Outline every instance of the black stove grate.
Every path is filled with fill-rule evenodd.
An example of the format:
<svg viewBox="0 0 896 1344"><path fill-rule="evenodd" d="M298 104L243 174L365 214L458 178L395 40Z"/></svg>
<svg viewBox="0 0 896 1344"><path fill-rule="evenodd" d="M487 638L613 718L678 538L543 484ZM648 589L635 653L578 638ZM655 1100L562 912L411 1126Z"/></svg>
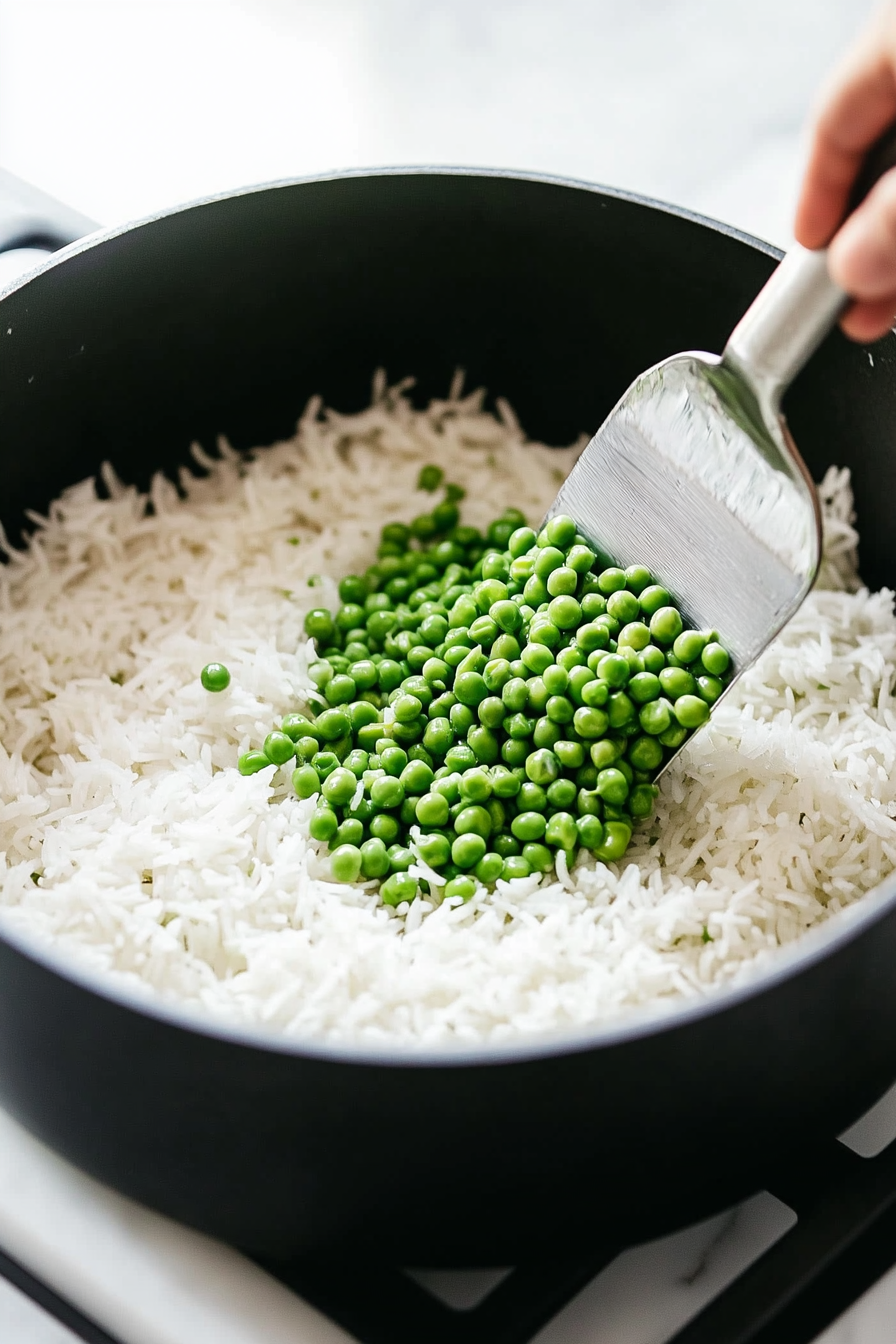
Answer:
<svg viewBox="0 0 896 1344"><path fill-rule="evenodd" d="M668 1342L672 1344L808 1344L896 1263L896 1142L872 1159L860 1158L836 1141L808 1151L800 1162L774 1174L765 1187L797 1214L797 1223ZM526 1344L624 1248L585 1248L579 1256L515 1268L474 1309L459 1311L443 1304L399 1269L307 1258L286 1263L262 1262L265 1269L340 1325L362 1344ZM108 1333L0 1251L0 1272L87 1344L118 1344Z"/></svg>

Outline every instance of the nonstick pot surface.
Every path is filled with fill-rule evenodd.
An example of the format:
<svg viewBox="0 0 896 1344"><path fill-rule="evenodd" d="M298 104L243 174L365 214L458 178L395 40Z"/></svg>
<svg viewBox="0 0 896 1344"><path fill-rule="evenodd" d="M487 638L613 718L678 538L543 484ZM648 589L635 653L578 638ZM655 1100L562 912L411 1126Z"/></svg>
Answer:
<svg viewBox="0 0 896 1344"><path fill-rule="evenodd" d="M30 1128L97 1176L175 1216L268 1256L339 1245L398 1260L510 1263L570 1238L648 1234L712 1210L752 1188L770 1161L848 1124L896 1075L896 917L891 899L828 948L752 991L635 1031L456 1059L379 1056L251 1040L129 1003L0 939L0 1097ZM717 350L775 264L775 252L733 232L653 203L574 185L489 174L393 173L288 184L207 202L85 245L0 300L3 522L11 538L21 534L25 508L39 508L109 458L123 478L140 483L187 460L189 442L224 434L247 448L290 433L307 397L318 392L342 411L366 405L373 368L417 376L420 401L445 393L455 367L511 402L530 435L559 444L593 431L638 371L679 349ZM833 335L795 385L786 404L795 437L816 479L832 461L852 467L863 539L862 570L872 586L896 579L890 553L896 342L892 336L867 352Z"/></svg>

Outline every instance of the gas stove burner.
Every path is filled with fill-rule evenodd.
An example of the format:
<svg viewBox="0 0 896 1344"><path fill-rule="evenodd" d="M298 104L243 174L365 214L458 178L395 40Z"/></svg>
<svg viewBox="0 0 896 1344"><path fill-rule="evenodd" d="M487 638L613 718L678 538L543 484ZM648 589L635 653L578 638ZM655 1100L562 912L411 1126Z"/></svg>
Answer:
<svg viewBox="0 0 896 1344"><path fill-rule="evenodd" d="M808 1344L896 1262L896 1143L873 1158L862 1158L841 1143L833 1142L807 1150L799 1162L772 1175L767 1191L797 1216L789 1230L672 1336L666 1344ZM463 1278L462 1296L448 1302L438 1285L444 1274L313 1258L281 1263L263 1262L261 1267L364 1344L527 1344L625 1248L589 1246L574 1256L497 1271L478 1271ZM0 1272L87 1344L131 1344L108 1333L6 1255L0 1254Z"/></svg>

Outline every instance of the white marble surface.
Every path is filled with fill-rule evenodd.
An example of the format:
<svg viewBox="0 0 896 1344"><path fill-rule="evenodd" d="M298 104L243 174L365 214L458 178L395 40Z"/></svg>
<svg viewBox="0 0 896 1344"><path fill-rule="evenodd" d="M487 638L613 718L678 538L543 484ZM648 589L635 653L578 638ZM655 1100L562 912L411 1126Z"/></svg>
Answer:
<svg viewBox="0 0 896 1344"><path fill-rule="evenodd" d="M823 74L872 5L866 0L490 0L210 0L0 0L0 163L102 222L113 223L182 200L249 182L343 167L397 163L464 163L551 171L643 191L716 216L786 246L808 108ZM286 1340L299 1344L346 1338L225 1249L165 1224L72 1171L0 1116L0 1241L134 1344L194 1344ZM661 1344L734 1273L786 1229L789 1211L761 1195L742 1209L620 1257L538 1336L546 1344ZM896 1335L896 1270L822 1337L825 1344L888 1344ZM72 1344L69 1333L0 1281L0 1339L11 1344ZM856 1129L853 1146L868 1153L896 1132L896 1093L877 1117ZM430 1286L471 1302L483 1284L430 1276ZM216 1317L217 1293L226 1287L231 1304L253 1294L255 1317L235 1309Z"/></svg>

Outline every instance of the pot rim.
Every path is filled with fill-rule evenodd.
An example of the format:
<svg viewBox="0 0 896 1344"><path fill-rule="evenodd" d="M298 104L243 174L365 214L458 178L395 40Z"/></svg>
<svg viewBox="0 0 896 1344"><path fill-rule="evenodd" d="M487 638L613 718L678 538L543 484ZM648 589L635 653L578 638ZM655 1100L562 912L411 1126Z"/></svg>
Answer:
<svg viewBox="0 0 896 1344"><path fill-rule="evenodd" d="M455 1044L369 1043L287 1035L209 1015L189 1004L177 1004L157 997L154 991L118 983L112 973L94 971L30 933L7 925L0 906L0 941L44 969L118 1007L156 1020L161 1024L230 1045L335 1064L385 1068L441 1068L504 1066L609 1048L682 1029L711 1016L728 1012L814 967L882 922L896 905L896 871L857 902L774 953L757 969L749 970L738 984L720 986L658 1010L655 1004L631 1010L617 1019L502 1041ZM776 261L783 256L782 250L733 226L691 210L635 192L553 174L481 167L411 165L348 169L276 180L207 195L88 235L50 255L41 264L0 290L0 303L41 276L77 256L141 228L190 211L244 197L299 186L371 178L431 177L500 179L586 192L661 212L740 242Z"/></svg>

